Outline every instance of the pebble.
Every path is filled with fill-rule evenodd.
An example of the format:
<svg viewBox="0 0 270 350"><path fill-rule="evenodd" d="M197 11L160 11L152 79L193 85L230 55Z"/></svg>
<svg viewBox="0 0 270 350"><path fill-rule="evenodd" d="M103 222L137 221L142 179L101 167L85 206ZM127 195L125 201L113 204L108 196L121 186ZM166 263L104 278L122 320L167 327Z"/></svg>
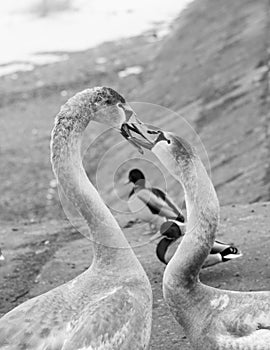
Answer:
<svg viewBox="0 0 270 350"><path fill-rule="evenodd" d="M18 78L18 74L15 73L13 74L9 77L13 80L17 80Z"/></svg>
<svg viewBox="0 0 270 350"><path fill-rule="evenodd" d="M62 90L60 93L60 94L62 97L66 97L68 94L69 93L65 90Z"/></svg>
<svg viewBox="0 0 270 350"><path fill-rule="evenodd" d="M108 60L104 57L98 57L95 61L96 64L105 64L107 61Z"/></svg>
<svg viewBox="0 0 270 350"><path fill-rule="evenodd" d="M142 73L143 69L141 66L132 66L134 67L129 67L123 70L118 72L119 79L120 78L124 78L130 75L137 75Z"/></svg>
<svg viewBox="0 0 270 350"><path fill-rule="evenodd" d="M57 180L56 179L52 179L50 182L50 187L53 188L57 187Z"/></svg>

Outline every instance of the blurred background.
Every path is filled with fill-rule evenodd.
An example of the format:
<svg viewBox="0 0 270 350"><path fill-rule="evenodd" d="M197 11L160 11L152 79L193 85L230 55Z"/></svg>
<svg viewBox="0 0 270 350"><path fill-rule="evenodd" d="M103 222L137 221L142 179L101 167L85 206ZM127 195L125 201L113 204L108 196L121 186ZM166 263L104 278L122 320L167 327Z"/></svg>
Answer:
<svg viewBox="0 0 270 350"><path fill-rule="evenodd" d="M269 103L270 10L268 0L196 0L192 1L126 0L44 0L6 1L0 0L0 155L1 159L0 204L0 245L6 258L5 265L0 266L0 315L26 299L63 282L85 269L89 263L85 243L75 229L71 228L62 209L50 163L49 142L55 116L69 97L86 88L96 86L110 86L126 97L142 120L176 133L186 138L196 146L217 191L224 215L221 227L221 234L225 233L242 248L247 259L211 273L202 275L206 282L213 285L238 289L254 288L248 282L253 272L256 277L256 288L263 288L269 277L269 229L263 228L268 216L258 208L270 199L270 126ZM137 226L135 217L127 209L127 198L132 187L124 185L130 169L137 167L143 170L151 185L166 190L179 206L183 201L183 192L159 162L148 154L145 159L134 149L123 143L120 136L94 122L84 135L84 164L88 175L130 239L145 230L145 226ZM158 262L154 263L147 250L141 250L139 254L149 275L157 290L156 319L153 330L161 337L153 339L152 349L190 349L185 339L163 308L160 286L162 273ZM248 250L257 249L256 260ZM257 222L262 225L259 229L252 225ZM168 321L173 329L166 331ZM78 256L78 250L86 253ZM258 215L253 222L252 215Z"/></svg>
<svg viewBox="0 0 270 350"><path fill-rule="evenodd" d="M1 30L0 39L2 50L0 61L1 67L0 74L2 75L20 70L32 70L35 65L66 60L69 56L62 53L85 50L107 41L115 40L140 34L147 30L151 30L160 37L168 33L171 22L176 16L191 0L187 0L162 2L156 2L152 0L146 2L141 0L135 2L120 0L113 1L83 0L28 0L20 2L13 0L7 2L1 1Z"/></svg>
<svg viewBox="0 0 270 350"><path fill-rule="evenodd" d="M102 85L114 87L130 101L155 104L168 108L167 112L152 105L137 106L137 111L143 109L141 119L185 135L201 149L200 154L215 184L222 203L251 202L269 199L269 129L267 105L268 93L268 20L267 3L242 0L238 3L206 0L199 2L169 0L165 2L143 1L133 1L29 0L20 3L13 1L1 2L0 40L1 50L0 62L1 134L1 180L0 217L4 220L25 219L33 221L48 218L64 217L59 201L49 160L49 140L54 118L62 104L75 93L87 87ZM95 142L95 146L85 154L85 166L92 181L96 184L96 169L98 164L104 180L100 189L108 205L117 202L111 191L121 198L129 192L120 185L132 164L126 162L127 157L139 157L135 150L127 150L128 154L116 150L113 154L124 162L120 169L112 168L109 161L104 161L103 156L115 143L115 135L99 135L105 131L101 126L94 126L89 133L87 142ZM170 178L165 181L169 191L175 185ZM158 177L152 176L153 185L158 185L162 179ZM122 211L126 209L122 204L114 209Z"/></svg>
<svg viewBox="0 0 270 350"><path fill-rule="evenodd" d="M62 104L77 91L98 85L109 85L120 89L119 93L128 94L126 99L147 102L147 98L138 95L135 91L145 84L147 72L165 37L169 36L179 13L184 10L190 1L186 0L180 1L170 0L166 3L151 1L129 1L117 0L113 2L108 1L62 0L29 0L18 4L15 0L1 3L0 42L2 49L0 60L0 75L2 82L2 98L3 106L15 108L17 113L7 113L5 117L1 118L3 135L1 145L3 160L3 189L1 201L1 217L12 221L14 217L35 221L45 217L52 218L65 217L61 208L49 162L49 139L54 117ZM90 164L90 154L86 154L85 166L92 181L96 183L95 173L104 153L111 148L115 141L114 135L110 143L106 145L100 132L106 131L102 126L96 126L89 133L86 140L97 143L92 148L92 159ZM105 180L100 186L107 204L116 203L112 192L121 176L117 174L122 169L112 168L108 162L102 162L106 169L100 170L109 175L100 177ZM119 185L119 190L115 192L116 196L126 195L129 188L123 189ZM118 205L117 210L127 210L126 202ZM121 160L125 162L127 155L123 153ZM127 171L128 163L123 171ZM156 99L155 103L163 102ZM16 99L10 104L10 99Z"/></svg>

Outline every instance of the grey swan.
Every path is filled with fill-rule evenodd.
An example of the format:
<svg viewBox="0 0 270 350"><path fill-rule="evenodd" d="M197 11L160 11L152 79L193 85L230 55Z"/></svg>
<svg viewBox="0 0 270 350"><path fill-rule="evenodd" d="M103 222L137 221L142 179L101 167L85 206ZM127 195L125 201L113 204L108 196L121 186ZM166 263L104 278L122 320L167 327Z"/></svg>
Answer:
<svg viewBox="0 0 270 350"><path fill-rule="evenodd" d="M174 317L183 328L194 350L270 350L270 291L243 292L239 291L222 290L205 285L200 282L199 273L213 246L219 222L220 207L216 192L204 166L196 152L195 148L182 138L172 133L166 132L148 127L138 120L143 135L149 142L134 139L132 133L125 135L130 142L135 142L139 148L143 148L151 150L182 186L184 190L187 212L187 220L186 233L175 254L166 267L163 278L163 295Z"/></svg>
<svg viewBox="0 0 270 350"><path fill-rule="evenodd" d="M62 107L56 118L51 140L51 159L54 172L58 182L67 197L80 212L89 225L89 238L93 243L93 261L89 269L72 280L50 291L25 302L3 316L0 320L0 350L103 350L107 349L136 350L148 349L151 329L152 309L152 293L149 280L113 216L88 178L83 167L80 152L82 134L89 122L93 120L110 126L121 132L122 124L126 124L122 131L128 128L128 121L134 118L132 110L123 97L113 90L104 86L84 90L68 100Z"/></svg>

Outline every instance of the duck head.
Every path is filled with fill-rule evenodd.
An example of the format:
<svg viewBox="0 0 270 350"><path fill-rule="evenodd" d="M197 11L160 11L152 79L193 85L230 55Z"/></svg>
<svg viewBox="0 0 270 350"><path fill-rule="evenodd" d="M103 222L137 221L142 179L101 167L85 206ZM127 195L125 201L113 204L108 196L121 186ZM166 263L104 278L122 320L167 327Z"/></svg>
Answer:
<svg viewBox="0 0 270 350"><path fill-rule="evenodd" d="M160 238L166 238L173 241L177 240L181 235L182 237L182 232L179 226L175 222L171 221L165 221L161 226L159 232L152 236L150 240L149 239L150 242L156 240Z"/></svg>
<svg viewBox="0 0 270 350"><path fill-rule="evenodd" d="M126 184L132 183L136 186L140 187L144 187L145 185L145 177L141 170L137 169L133 169L129 172L128 179L126 182Z"/></svg>

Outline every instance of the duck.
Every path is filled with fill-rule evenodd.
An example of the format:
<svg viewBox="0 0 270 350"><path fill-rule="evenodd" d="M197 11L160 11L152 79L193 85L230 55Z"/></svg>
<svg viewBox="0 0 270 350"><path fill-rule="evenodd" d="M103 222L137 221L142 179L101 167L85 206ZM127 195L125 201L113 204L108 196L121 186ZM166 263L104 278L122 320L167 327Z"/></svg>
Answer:
<svg viewBox="0 0 270 350"><path fill-rule="evenodd" d="M162 238L158 243L156 247L156 254L159 260L166 265L167 265L175 253L181 241L183 234L180 227L175 222L171 221L167 221L162 224L159 232L149 240L152 241L157 239ZM203 268L209 267L221 263L227 262L234 259L241 257L242 253L234 246L217 240L215 240L214 244L211 250L202 267Z"/></svg>
<svg viewBox="0 0 270 350"><path fill-rule="evenodd" d="M255 349L270 350L270 291L240 291L224 290L207 286L200 281L199 274L214 244L220 219L220 204L214 186L195 148L187 140L173 133L154 129L145 125L140 120L140 128L144 129L143 136L148 135L148 144L139 138L133 139L132 132L130 132L132 140L141 148L152 151L160 161L183 187L187 211L187 219L186 232L174 255L166 266L163 276L163 296L173 316L182 327L193 349L198 350L214 350L218 349L229 350L250 350Z"/></svg>
<svg viewBox="0 0 270 350"><path fill-rule="evenodd" d="M129 199L128 204L130 211L138 216L140 220L149 224L150 229L150 233L156 232L158 228L161 224L167 220L172 219L180 223L185 223L185 218L182 212L167 194L164 193L161 189L147 186L145 176L140 169L135 168L129 171L128 180L126 183L132 183L133 187L129 195Z"/></svg>
<svg viewBox="0 0 270 350"><path fill-rule="evenodd" d="M109 125L120 133L124 132L121 128L122 124L130 120L134 112L122 96L113 89L106 87L95 87L79 92L65 103L56 117L51 139L51 159L53 171L59 186L69 201L71 201L87 222L89 230L85 237L93 242L93 258L91 266L84 272L68 282L41 295L28 300L4 315L0 320L0 350L25 349L61 349L65 350L100 349L148 349L151 331L152 313L152 293L150 283L145 272L115 219L88 178L82 164L81 151L81 141L83 133L88 124L94 121Z"/></svg>

